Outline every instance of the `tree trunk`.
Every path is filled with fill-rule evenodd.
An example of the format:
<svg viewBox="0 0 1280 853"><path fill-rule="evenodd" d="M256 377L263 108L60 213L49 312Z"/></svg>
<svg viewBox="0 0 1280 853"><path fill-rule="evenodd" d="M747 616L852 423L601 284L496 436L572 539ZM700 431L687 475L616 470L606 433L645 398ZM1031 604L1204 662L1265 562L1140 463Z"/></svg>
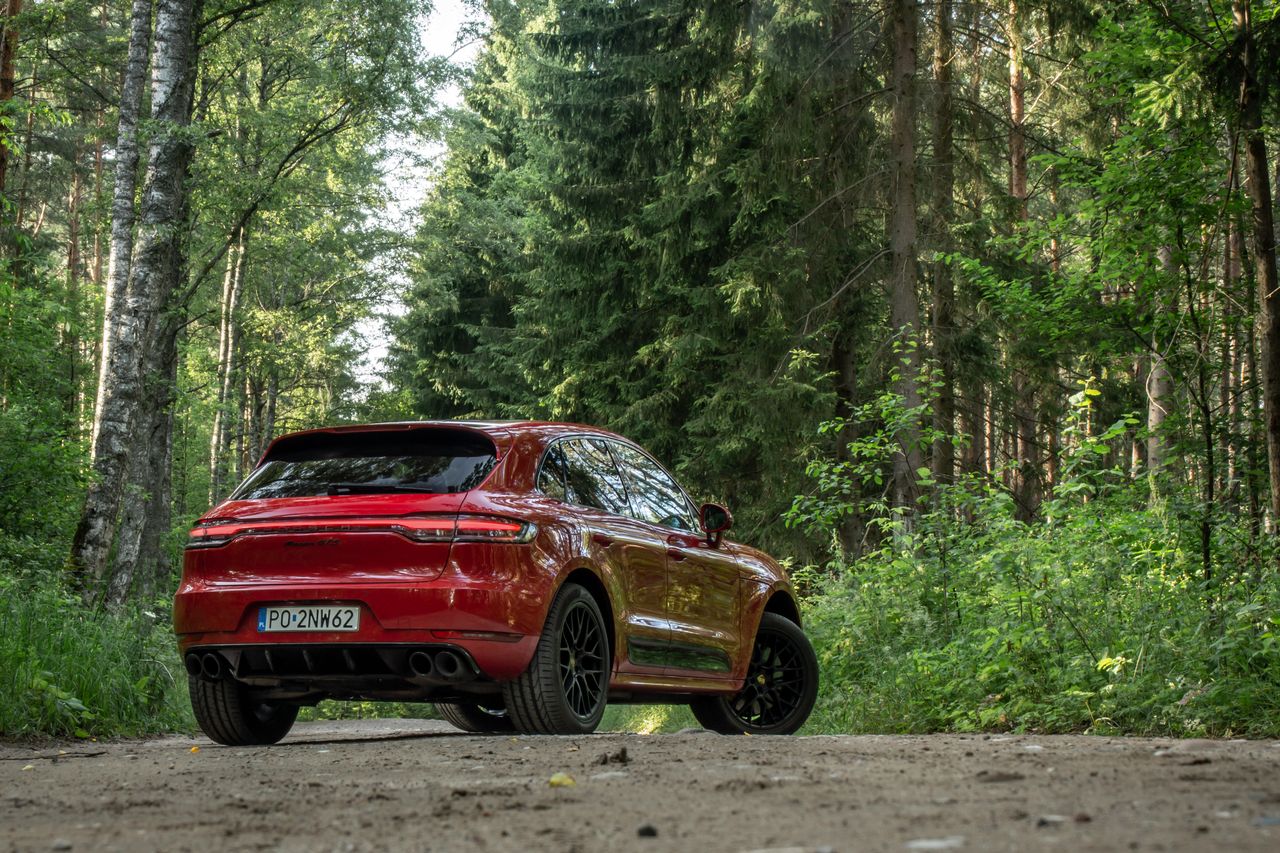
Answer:
<svg viewBox="0 0 1280 853"><path fill-rule="evenodd" d="M154 593L166 568L162 555L161 538L169 529L171 441L177 358L176 345L176 324L168 317L161 322L164 327L148 347L143 366L145 403L140 414L129 457L128 483L125 490L118 537L110 578L108 600L117 603Z"/></svg>
<svg viewBox="0 0 1280 853"><path fill-rule="evenodd" d="M80 318L80 226L83 183L80 167L81 152L77 145L72 158L72 181L68 196L66 263L66 295L69 313L63 345L68 361L68 382L66 407L67 421L72 429L72 434L78 436L81 428L81 402L82 392L79 368L80 352L79 328Z"/></svg>
<svg viewBox="0 0 1280 853"><path fill-rule="evenodd" d="M220 326L218 376L219 386L210 445L210 487L209 502L212 507L221 500L227 488L227 466L231 441L231 433L228 426L232 390L237 387L237 366L239 342L239 327L237 321L238 306L246 268L247 228L241 227L238 231L235 246L228 251L227 272L224 281Z"/></svg>
<svg viewBox="0 0 1280 853"><path fill-rule="evenodd" d="M268 377L264 418L261 444L257 450L254 462L264 454L267 448L275 436L275 426L279 385L278 369L273 359L268 366Z"/></svg>
<svg viewBox="0 0 1280 853"><path fill-rule="evenodd" d="M1238 285L1242 276L1241 231L1235 217L1230 216L1227 225L1226 256L1224 260L1224 320L1222 396L1220 404L1226 415L1226 425L1223 431L1222 452L1225 461L1224 494L1232 504L1238 505L1240 498L1240 475L1239 438L1241 430L1243 389L1242 380L1243 363L1241 333L1241 315L1236 311L1235 301ZM1232 186L1230 190L1234 194L1236 188Z"/></svg>
<svg viewBox="0 0 1280 853"><path fill-rule="evenodd" d="M3 38L0 38L0 108L7 110L9 102L14 99L16 87L15 60L18 44L17 18L22 12L22 0L5 0L5 7L3 19ZM4 194L7 186L8 168L11 152L11 147L7 139L0 138L0 197Z"/></svg>
<svg viewBox="0 0 1280 853"><path fill-rule="evenodd" d="M1167 417L1173 389L1172 378L1163 354L1165 343L1158 331L1153 331L1151 338L1151 349L1145 384L1145 395L1147 402L1147 447L1146 460L1147 470L1154 475L1160 473L1166 465L1167 446L1163 431L1163 425ZM1178 274L1171 245L1165 245L1156 250L1160 266L1168 280L1174 280Z"/></svg>
<svg viewBox="0 0 1280 853"><path fill-rule="evenodd" d="M147 402L143 371L149 348L156 346L163 331L165 310L176 282L186 209L186 179L192 148L187 131L195 73L194 0L158 0L152 61L151 100L152 133L135 250L125 290L117 299L118 330L99 395L100 424L93 462L95 478L89 490L72 549L71 566L74 581L88 601L114 602L108 560L116 536L135 433L144 420L139 415Z"/></svg>
<svg viewBox="0 0 1280 853"><path fill-rule="evenodd" d="M1036 387L1025 366L1014 363L1012 373L1012 385L1015 431L1014 451L1017 459L1017 469L1014 484L1017 518L1026 521L1036 516L1041 498L1039 459L1040 455L1037 434ZM1015 202L1015 218L1018 223L1025 223L1028 217L1028 172L1025 127L1025 89L1022 33L1018 0L1009 0L1009 46L1010 137L1009 142L1010 192Z"/></svg>
<svg viewBox="0 0 1280 853"><path fill-rule="evenodd" d="M132 253L138 161L137 128L146 78L151 32L152 0L134 0L132 6L127 61L122 85L115 155L116 160L111 208L110 243L101 338L97 402L91 436L91 457L97 467L99 436L102 428L103 408L103 390L110 374L116 339L123 329L119 298L127 286Z"/></svg>
<svg viewBox="0 0 1280 853"><path fill-rule="evenodd" d="M950 231L954 203L952 64L954 53L951 0L940 0L935 13L935 41L933 68L937 92L933 121L934 172L933 179L935 238L939 252L951 251ZM934 405L934 427L945 436L934 443L932 450L933 476L941 482L951 482L955 473L955 451L951 437L955 432L955 375L953 339L955 331L955 290L950 268L940 259L933 264L933 337L941 384Z"/></svg>
<svg viewBox="0 0 1280 853"><path fill-rule="evenodd" d="M922 403L917 381L920 365L919 343L920 325L916 288L917 268L917 237L915 176L916 62L918 15L916 0L890 0L893 38L893 56L891 89L894 95L892 121L892 195L890 309L891 332L902 346L892 360L898 375L896 388L907 410L918 411ZM907 426L897 436L899 447L894 466L894 504L899 507L913 509L917 492L918 469L922 467L923 459L918 426Z"/></svg>
<svg viewBox="0 0 1280 853"><path fill-rule="evenodd" d="M968 475L987 473L987 425L985 416L986 406L986 397L984 385L979 381L974 380L966 383L964 407L965 423L965 431L969 438L969 442L961 457L961 472Z"/></svg>
<svg viewBox="0 0 1280 853"><path fill-rule="evenodd" d="M1274 225L1270 181L1265 142L1262 130L1262 101L1257 78L1257 51L1252 27L1249 0L1235 0L1233 7L1235 24L1242 43L1240 92L1241 128L1245 140L1246 182L1252 203L1253 223L1253 251L1260 306L1262 392L1267 450L1272 520L1280 519L1280 287L1277 282Z"/></svg>

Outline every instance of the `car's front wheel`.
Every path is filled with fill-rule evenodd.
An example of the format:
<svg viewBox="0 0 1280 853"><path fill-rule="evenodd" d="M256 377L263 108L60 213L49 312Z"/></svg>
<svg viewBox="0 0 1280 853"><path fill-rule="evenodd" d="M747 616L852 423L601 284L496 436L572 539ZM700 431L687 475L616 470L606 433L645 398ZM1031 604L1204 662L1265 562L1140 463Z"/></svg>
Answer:
<svg viewBox="0 0 1280 853"><path fill-rule="evenodd" d="M777 614L766 613L761 620L743 688L735 695L698 698L691 702L692 715L707 729L724 734L792 734L802 726L813 709L818 690L818 664L811 643L797 624Z"/></svg>
<svg viewBox="0 0 1280 853"><path fill-rule="evenodd" d="M441 717L455 727L465 732L474 733L501 733L514 731L514 724L504 708L493 708L482 704L466 702L436 703L435 707Z"/></svg>
<svg viewBox="0 0 1280 853"><path fill-rule="evenodd" d="M277 743L289 732L297 718L299 707L293 704L260 701L249 688L231 679L208 681L195 676L189 676L189 692L195 716L200 727L209 738L218 743L230 746L267 745Z"/></svg>
<svg viewBox="0 0 1280 853"><path fill-rule="evenodd" d="M554 600L532 661L524 673L503 685L504 706L517 731L530 733L559 734L585 734L594 731L602 718L606 704L610 667L610 647L603 615L593 596L582 586L567 582Z"/></svg>

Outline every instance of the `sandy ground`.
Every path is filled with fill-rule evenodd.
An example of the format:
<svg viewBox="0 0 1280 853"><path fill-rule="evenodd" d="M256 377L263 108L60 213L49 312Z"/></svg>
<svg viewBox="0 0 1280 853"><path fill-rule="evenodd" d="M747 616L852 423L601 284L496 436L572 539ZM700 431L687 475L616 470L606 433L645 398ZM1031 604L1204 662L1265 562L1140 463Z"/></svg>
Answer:
<svg viewBox="0 0 1280 853"><path fill-rule="evenodd" d="M1095 850L1280 850L1280 743L1018 736L825 736L798 738L733 738L701 733L567 737L464 736L435 721L365 721L300 724L280 746L258 749L223 748L202 739L168 738L131 742L0 745L0 850L583 851L712 851ZM554 773L571 776L573 785L550 785Z"/></svg>

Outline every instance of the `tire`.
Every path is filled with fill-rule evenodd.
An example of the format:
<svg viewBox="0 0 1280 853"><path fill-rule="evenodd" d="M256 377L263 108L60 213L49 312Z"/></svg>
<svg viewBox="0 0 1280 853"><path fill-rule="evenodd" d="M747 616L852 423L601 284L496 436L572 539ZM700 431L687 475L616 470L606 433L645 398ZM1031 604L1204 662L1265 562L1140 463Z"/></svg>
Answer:
<svg viewBox="0 0 1280 853"><path fill-rule="evenodd" d="M557 734L585 734L593 732L602 718L606 703L611 661L608 633L598 604L584 587L570 583L564 585L553 602L532 660L524 673L503 685L503 694L508 715L517 731L528 733Z"/></svg>
<svg viewBox="0 0 1280 853"><path fill-rule="evenodd" d="M810 642L798 625L777 614L765 613L762 617L743 689L730 696L701 697L690 703L691 711L700 724L707 729L724 734L779 735L792 734L800 728L810 715L816 700L819 677L817 659Z"/></svg>
<svg viewBox="0 0 1280 853"><path fill-rule="evenodd" d="M515 731L515 727L505 709L493 709L477 703L460 702L456 703L436 703L435 708L442 718L458 729L470 733L503 733Z"/></svg>
<svg viewBox="0 0 1280 853"><path fill-rule="evenodd" d="M197 677L189 676L189 691L195 716L202 731L216 743L231 746L245 746L268 745L279 742L291 729L298 715L299 707L292 704L263 702L255 700L250 690L234 680L207 681Z"/></svg>

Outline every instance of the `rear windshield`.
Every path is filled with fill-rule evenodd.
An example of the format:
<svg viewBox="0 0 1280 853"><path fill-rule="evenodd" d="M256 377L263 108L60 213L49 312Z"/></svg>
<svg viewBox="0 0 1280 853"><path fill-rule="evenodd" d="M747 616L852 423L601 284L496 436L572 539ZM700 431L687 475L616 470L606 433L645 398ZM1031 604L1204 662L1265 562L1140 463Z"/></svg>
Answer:
<svg viewBox="0 0 1280 853"><path fill-rule="evenodd" d="M306 434L279 440L261 465L236 489L229 499L240 500L326 495L413 492L441 494L466 491L480 484L495 465L496 449L488 438L468 431L441 429L416 429L410 430Z"/></svg>

